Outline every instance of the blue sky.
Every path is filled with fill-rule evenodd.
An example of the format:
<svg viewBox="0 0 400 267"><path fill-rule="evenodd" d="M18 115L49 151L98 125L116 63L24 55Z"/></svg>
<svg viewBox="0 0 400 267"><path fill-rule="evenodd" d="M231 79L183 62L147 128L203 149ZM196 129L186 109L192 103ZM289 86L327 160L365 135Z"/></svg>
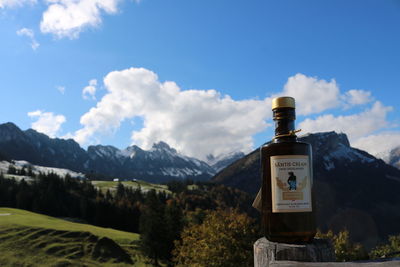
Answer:
<svg viewBox="0 0 400 267"><path fill-rule="evenodd" d="M108 144L123 148L134 143L148 150L154 142L164 140L185 154L200 157L210 153L217 154L238 150L248 151L270 139L273 133L270 109L270 101L272 96L287 94L294 96L298 104L298 125L305 132L337 130L348 134L352 145L379 155L400 144L399 80L400 72L400 0L370 1L293 1L247 1L143 0L139 1L115 0L0 0L0 75L1 87L0 123L12 121L24 130L31 127L55 137L73 137L84 147L91 144Z"/></svg>

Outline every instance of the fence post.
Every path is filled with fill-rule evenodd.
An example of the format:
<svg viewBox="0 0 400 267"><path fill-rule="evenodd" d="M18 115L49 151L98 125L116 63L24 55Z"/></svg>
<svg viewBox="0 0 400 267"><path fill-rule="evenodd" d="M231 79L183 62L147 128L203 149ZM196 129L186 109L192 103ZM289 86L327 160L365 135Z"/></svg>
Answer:
<svg viewBox="0 0 400 267"><path fill-rule="evenodd" d="M320 239L316 238L312 243L306 244L290 244L271 242L264 237L257 240L254 244L254 267L260 267L279 266L279 261L310 262L334 262L335 260L334 248L330 240L326 239Z"/></svg>

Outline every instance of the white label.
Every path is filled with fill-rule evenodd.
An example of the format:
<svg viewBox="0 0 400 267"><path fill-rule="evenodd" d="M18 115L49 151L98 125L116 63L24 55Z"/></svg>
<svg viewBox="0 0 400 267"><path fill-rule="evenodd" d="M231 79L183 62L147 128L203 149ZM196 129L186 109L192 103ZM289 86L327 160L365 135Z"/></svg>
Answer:
<svg viewBox="0 0 400 267"><path fill-rule="evenodd" d="M271 177L272 199L272 213L287 212L312 212L311 191L311 185L310 172L309 157L305 155L283 155L281 156L271 156L270 160L271 164Z"/></svg>

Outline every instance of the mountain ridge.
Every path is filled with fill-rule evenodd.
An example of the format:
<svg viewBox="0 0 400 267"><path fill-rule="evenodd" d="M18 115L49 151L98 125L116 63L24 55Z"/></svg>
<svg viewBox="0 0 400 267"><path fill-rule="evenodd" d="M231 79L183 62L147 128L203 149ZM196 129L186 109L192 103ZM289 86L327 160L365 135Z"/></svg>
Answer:
<svg viewBox="0 0 400 267"><path fill-rule="evenodd" d="M174 179L183 179L206 180L212 177L216 173L216 169L205 162L198 159L186 156L181 154L164 142L155 143L150 150L144 150L135 145L126 148L122 150L110 145L96 145L90 146L85 150L79 146L79 144L72 139L51 138L44 134L31 129L23 131L11 122L0 124L0 155L2 159L26 160L33 164L51 167L66 168L74 171L86 173L91 177L98 179L109 179L113 177L117 177L127 179L137 178L151 182L162 182ZM230 164L229 160L223 159L225 164Z"/></svg>

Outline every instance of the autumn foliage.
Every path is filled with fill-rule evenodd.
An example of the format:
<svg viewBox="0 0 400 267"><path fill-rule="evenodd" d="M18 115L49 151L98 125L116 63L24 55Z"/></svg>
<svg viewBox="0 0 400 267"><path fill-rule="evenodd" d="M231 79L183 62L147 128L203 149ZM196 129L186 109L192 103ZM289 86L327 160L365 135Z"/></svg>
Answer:
<svg viewBox="0 0 400 267"><path fill-rule="evenodd" d="M176 262L178 266L217 266L221 267L226 266L252 266L253 262L253 256L252 245L258 237L254 221L244 213L240 213L236 210L231 209L229 210L221 210L209 211L201 224L193 224L186 227L181 234L181 241L177 241L174 253Z"/></svg>

